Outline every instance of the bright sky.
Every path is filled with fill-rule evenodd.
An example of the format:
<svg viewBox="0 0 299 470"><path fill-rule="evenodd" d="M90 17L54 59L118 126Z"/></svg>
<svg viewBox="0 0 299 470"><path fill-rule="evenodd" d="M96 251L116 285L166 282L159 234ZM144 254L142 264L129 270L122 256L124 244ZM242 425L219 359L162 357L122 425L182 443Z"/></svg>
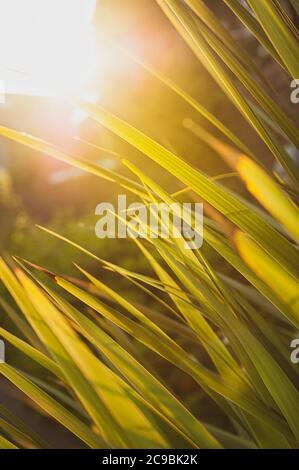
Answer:
<svg viewBox="0 0 299 470"><path fill-rule="evenodd" d="M96 0L0 0L0 82L4 83L6 93L44 95L72 95L82 90L91 77L94 63L94 55L93 30L91 24L96 5Z"/></svg>

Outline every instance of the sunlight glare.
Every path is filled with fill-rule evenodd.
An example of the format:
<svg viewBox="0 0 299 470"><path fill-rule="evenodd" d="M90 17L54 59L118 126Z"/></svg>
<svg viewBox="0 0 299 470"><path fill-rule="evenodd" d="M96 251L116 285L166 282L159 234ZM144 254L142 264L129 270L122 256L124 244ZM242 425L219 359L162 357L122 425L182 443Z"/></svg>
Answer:
<svg viewBox="0 0 299 470"><path fill-rule="evenodd" d="M0 0L0 79L5 85L6 93L29 95L54 96L73 96L85 88L92 76L95 50L92 20L96 5L96 0Z"/></svg>

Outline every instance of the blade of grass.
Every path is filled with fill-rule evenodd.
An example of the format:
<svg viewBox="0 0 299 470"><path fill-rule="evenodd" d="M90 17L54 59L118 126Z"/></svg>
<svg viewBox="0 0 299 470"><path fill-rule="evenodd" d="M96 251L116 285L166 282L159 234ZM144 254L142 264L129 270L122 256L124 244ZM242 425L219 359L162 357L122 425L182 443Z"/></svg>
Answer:
<svg viewBox="0 0 299 470"><path fill-rule="evenodd" d="M273 228L266 224L262 217L255 213L248 207L235 195L228 191L218 183L211 181L203 174L198 170L193 168L181 158L177 156L147 136L128 124L102 108L88 103L82 104L82 108L94 119L112 131L139 150L168 171L193 190L242 229L246 231L262 245L272 256L277 257L279 263L296 276L298 272L299 260L299 255L295 248Z"/></svg>
<svg viewBox="0 0 299 470"><path fill-rule="evenodd" d="M30 310L26 309L27 318L43 341L61 368L68 381L88 412L105 436L105 439L109 440L116 446L132 445L131 441L133 433L126 435L124 428L129 427L131 422L135 422L136 430L141 420L141 431L134 439L142 445L152 445L151 435L158 446L163 441L148 424L147 420L137 405L130 401L134 394L128 387L103 364L95 358L70 327L56 308L50 302L32 281L19 269L17 271L25 290L21 291L21 287L6 266L1 262L1 275L7 286L15 294L16 290L22 298L28 296L27 302L32 301ZM125 410L132 408L132 416L129 421L118 423L118 419L126 419L122 415ZM95 377L99 377L102 379L95 382Z"/></svg>
<svg viewBox="0 0 299 470"><path fill-rule="evenodd" d="M45 141L31 135L13 130L6 127L0 126L0 135L4 137L19 143L39 152L46 154L56 159L94 175L105 179L111 182L119 184L124 188L129 190L138 195L140 194L146 198L146 194L142 192L142 188L137 184L129 179L110 170L107 170L88 160L78 156L70 155L66 153Z"/></svg>
<svg viewBox="0 0 299 470"><path fill-rule="evenodd" d="M299 212L297 207L294 203L284 192L271 176L260 166L255 162L235 149L222 142L200 127L196 125L196 134L206 143L210 146L235 170L236 170L246 185L247 189L272 216L283 224L295 240L299 241Z"/></svg>
<svg viewBox="0 0 299 470"><path fill-rule="evenodd" d="M259 23L253 15L237 0L224 0L227 5L242 22L246 28L252 32L259 42L282 67L285 67L279 56Z"/></svg>
<svg viewBox="0 0 299 470"><path fill-rule="evenodd" d="M17 446L8 440L4 437L0 435L0 449L17 449Z"/></svg>
<svg viewBox="0 0 299 470"><path fill-rule="evenodd" d="M58 402L51 397L30 381L19 372L8 364L0 364L0 373L4 376L40 407L50 416L61 424L89 446L92 448L106 448L106 443L85 424L74 415L71 413Z"/></svg>
<svg viewBox="0 0 299 470"><path fill-rule="evenodd" d="M284 425L282 420L268 408L267 411L261 403L243 390L239 390L218 377L189 358L183 349L165 339L165 337L158 336L149 329L137 324L128 318L84 291L61 278L56 278L58 285L62 287L87 305L100 313L123 329L128 333L166 359L192 376L200 384L209 387L217 393L236 403L242 408L255 415L261 420L265 420L272 426L289 435L288 427ZM89 274L85 275L97 286L99 281Z"/></svg>
<svg viewBox="0 0 299 470"><path fill-rule="evenodd" d="M206 430L199 421L195 419L191 413L151 374L147 370L116 342L99 328L90 320L73 307L51 292L53 296L67 314L78 323L79 328L94 345L98 349L106 356L144 397L151 402L153 406L169 419L178 428L189 436L197 446L212 448L219 447L219 445Z"/></svg>
<svg viewBox="0 0 299 470"><path fill-rule="evenodd" d="M298 42L287 26L277 7L274 2L257 2L253 0L248 0L249 5L255 14L265 32L293 78L299 78L299 51Z"/></svg>
<svg viewBox="0 0 299 470"><path fill-rule="evenodd" d="M235 85L229 75L225 70L225 68L210 48L206 41L190 17L186 13L182 6L173 0L160 0L160 4L166 14L198 58L208 70L212 76L219 84L227 95L254 128L273 154L285 169L296 188L299 186L299 173L298 169L290 157L284 149L274 138L274 137L260 119L254 109L244 97Z"/></svg>

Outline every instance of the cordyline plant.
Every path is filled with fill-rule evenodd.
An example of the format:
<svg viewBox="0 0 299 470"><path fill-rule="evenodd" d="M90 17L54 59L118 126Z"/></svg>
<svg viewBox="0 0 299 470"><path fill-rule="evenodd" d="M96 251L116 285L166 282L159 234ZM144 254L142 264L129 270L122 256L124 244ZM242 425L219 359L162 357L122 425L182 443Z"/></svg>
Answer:
<svg viewBox="0 0 299 470"><path fill-rule="evenodd" d="M184 100L223 134L222 141L189 120L185 122L186 127L211 146L232 168L246 187L251 198L241 197L119 118L101 107L87 103L78 104L89 116L150 158L185 185L190 194L203 200L217 218L205 218L204 241L231 266L231 277L216 270L201 250L186 250L182 239L135 239L135 243L152 268L152 277L127 270L100 258L74 242L46 229L48 233L75 247L154 297L162 306L156 310L132 302L80 267L80 282L55 275L46 283L40 281L32 265L19 261L0 261L0 277L20 312L14 311L2 301L2 311L14 318L23 335L22 339L1 327L0 336L47 372L47 380L26 374L9 363L0 364L0 373L18 388L44 413L58 422L91 448L157 448L180 447L203 448L297 448L299 439L299 368L290 361L290 340L299 328L299 255L296 244L299 237L299 217L296 203L299 193L299 169L285 149L286 142L299 148L299 131L294 122L279 106L271 94L271 88L252 59L202 0L159 0L158 4L198 58L283 167L287 176L283 179L269 172L238 137L191 96L162 74L142 64L154 76ZM277 0L248 0L248 10L237 0L224 0L226 4L256 38L291 81L299 77L298 31ZM48 143L8 128L0 127L0 135L115 183L138 195L142 201L154 200L171 204L178 199L127 160L123 162L133 173L131 180L87 161L67 154ZM201 420L190 411L189 404L176 397L167 383L161 381L151 364L147 364L140 352L149 349L192 378L201 394L206 394L217 409L226 415L229 426L221 428ZM47 446L20 420L1 406L0 413L0 447L5 448L37 448ZM203 363L189 351L203 347L210 359ZM299 12L299 1L292 0L293 8Z"/></svg>

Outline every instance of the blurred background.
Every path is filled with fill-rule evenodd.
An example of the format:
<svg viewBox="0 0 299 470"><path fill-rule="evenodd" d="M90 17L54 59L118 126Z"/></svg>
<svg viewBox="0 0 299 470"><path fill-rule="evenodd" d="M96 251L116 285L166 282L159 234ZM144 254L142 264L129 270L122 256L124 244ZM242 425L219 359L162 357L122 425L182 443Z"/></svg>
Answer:
<svg viewBox="0 0 299 470"><path fill-rule="evenodd" d="M274 164L268 151L216 84L175 31L154 0L98 0L93 21L96 32L96 54L97 74L92 86L92 99L131 123L211 176L223 175L230 171L214 152L186 129L182 125L184 118L191 118L209 130L209 125L184 102L108 41L107 37L139 59L172 79L193 96L245 142L266 165ZM96 205L103 201L115 201L120 190L117 186L74 169L51 158L4 139L0 139L0 240L1 252L20 256L59 274L74 275L73 260L91 270L97 269L94 263L69 246L39 230L36 224L48 227L74 240L99 255L128 268L147 273L147 263L136 252L132 242L125 240L98 240L93 230L97 219L94 214ZM151 175L155 175L155 165L146 158L104 129L87 119L85 115L60 98L33 96L7 95L4 103L0 105L0 124L35 135L56 145L68 153L82 156L106 168L125 174L120 159L126 157L142 165ZM295 110L289 99L289 86L284 75L268 58L266 51L258 46L255 40L240 24L221 0L209 0L208 4L244 47L249 51L274 87L281 106L294 116ZM57 425L35 422L34 414L18 402L18 393L4 382L1 389L1 401L13 406L39 429L43 429L55 446L76 446L76 441L61 430L57 435ZM173 383L178 394L190 393L190 406L199 407L200 397L197 393L192 404L192 382L187 378L179 383L175 378L176 371L168 370L167 375L174 374ZM133 295L131 286L107 272L105 276L129 295ZM165 187L174 192L180 189L170 176L162 173L160 168L159 177ZM225 179L225 185L241 192L238 181L232 176ZM134 290L135 301L143 295ZM165 373L161 364L161 375ZM205 408L208 414L208 403Z"/></svg>

